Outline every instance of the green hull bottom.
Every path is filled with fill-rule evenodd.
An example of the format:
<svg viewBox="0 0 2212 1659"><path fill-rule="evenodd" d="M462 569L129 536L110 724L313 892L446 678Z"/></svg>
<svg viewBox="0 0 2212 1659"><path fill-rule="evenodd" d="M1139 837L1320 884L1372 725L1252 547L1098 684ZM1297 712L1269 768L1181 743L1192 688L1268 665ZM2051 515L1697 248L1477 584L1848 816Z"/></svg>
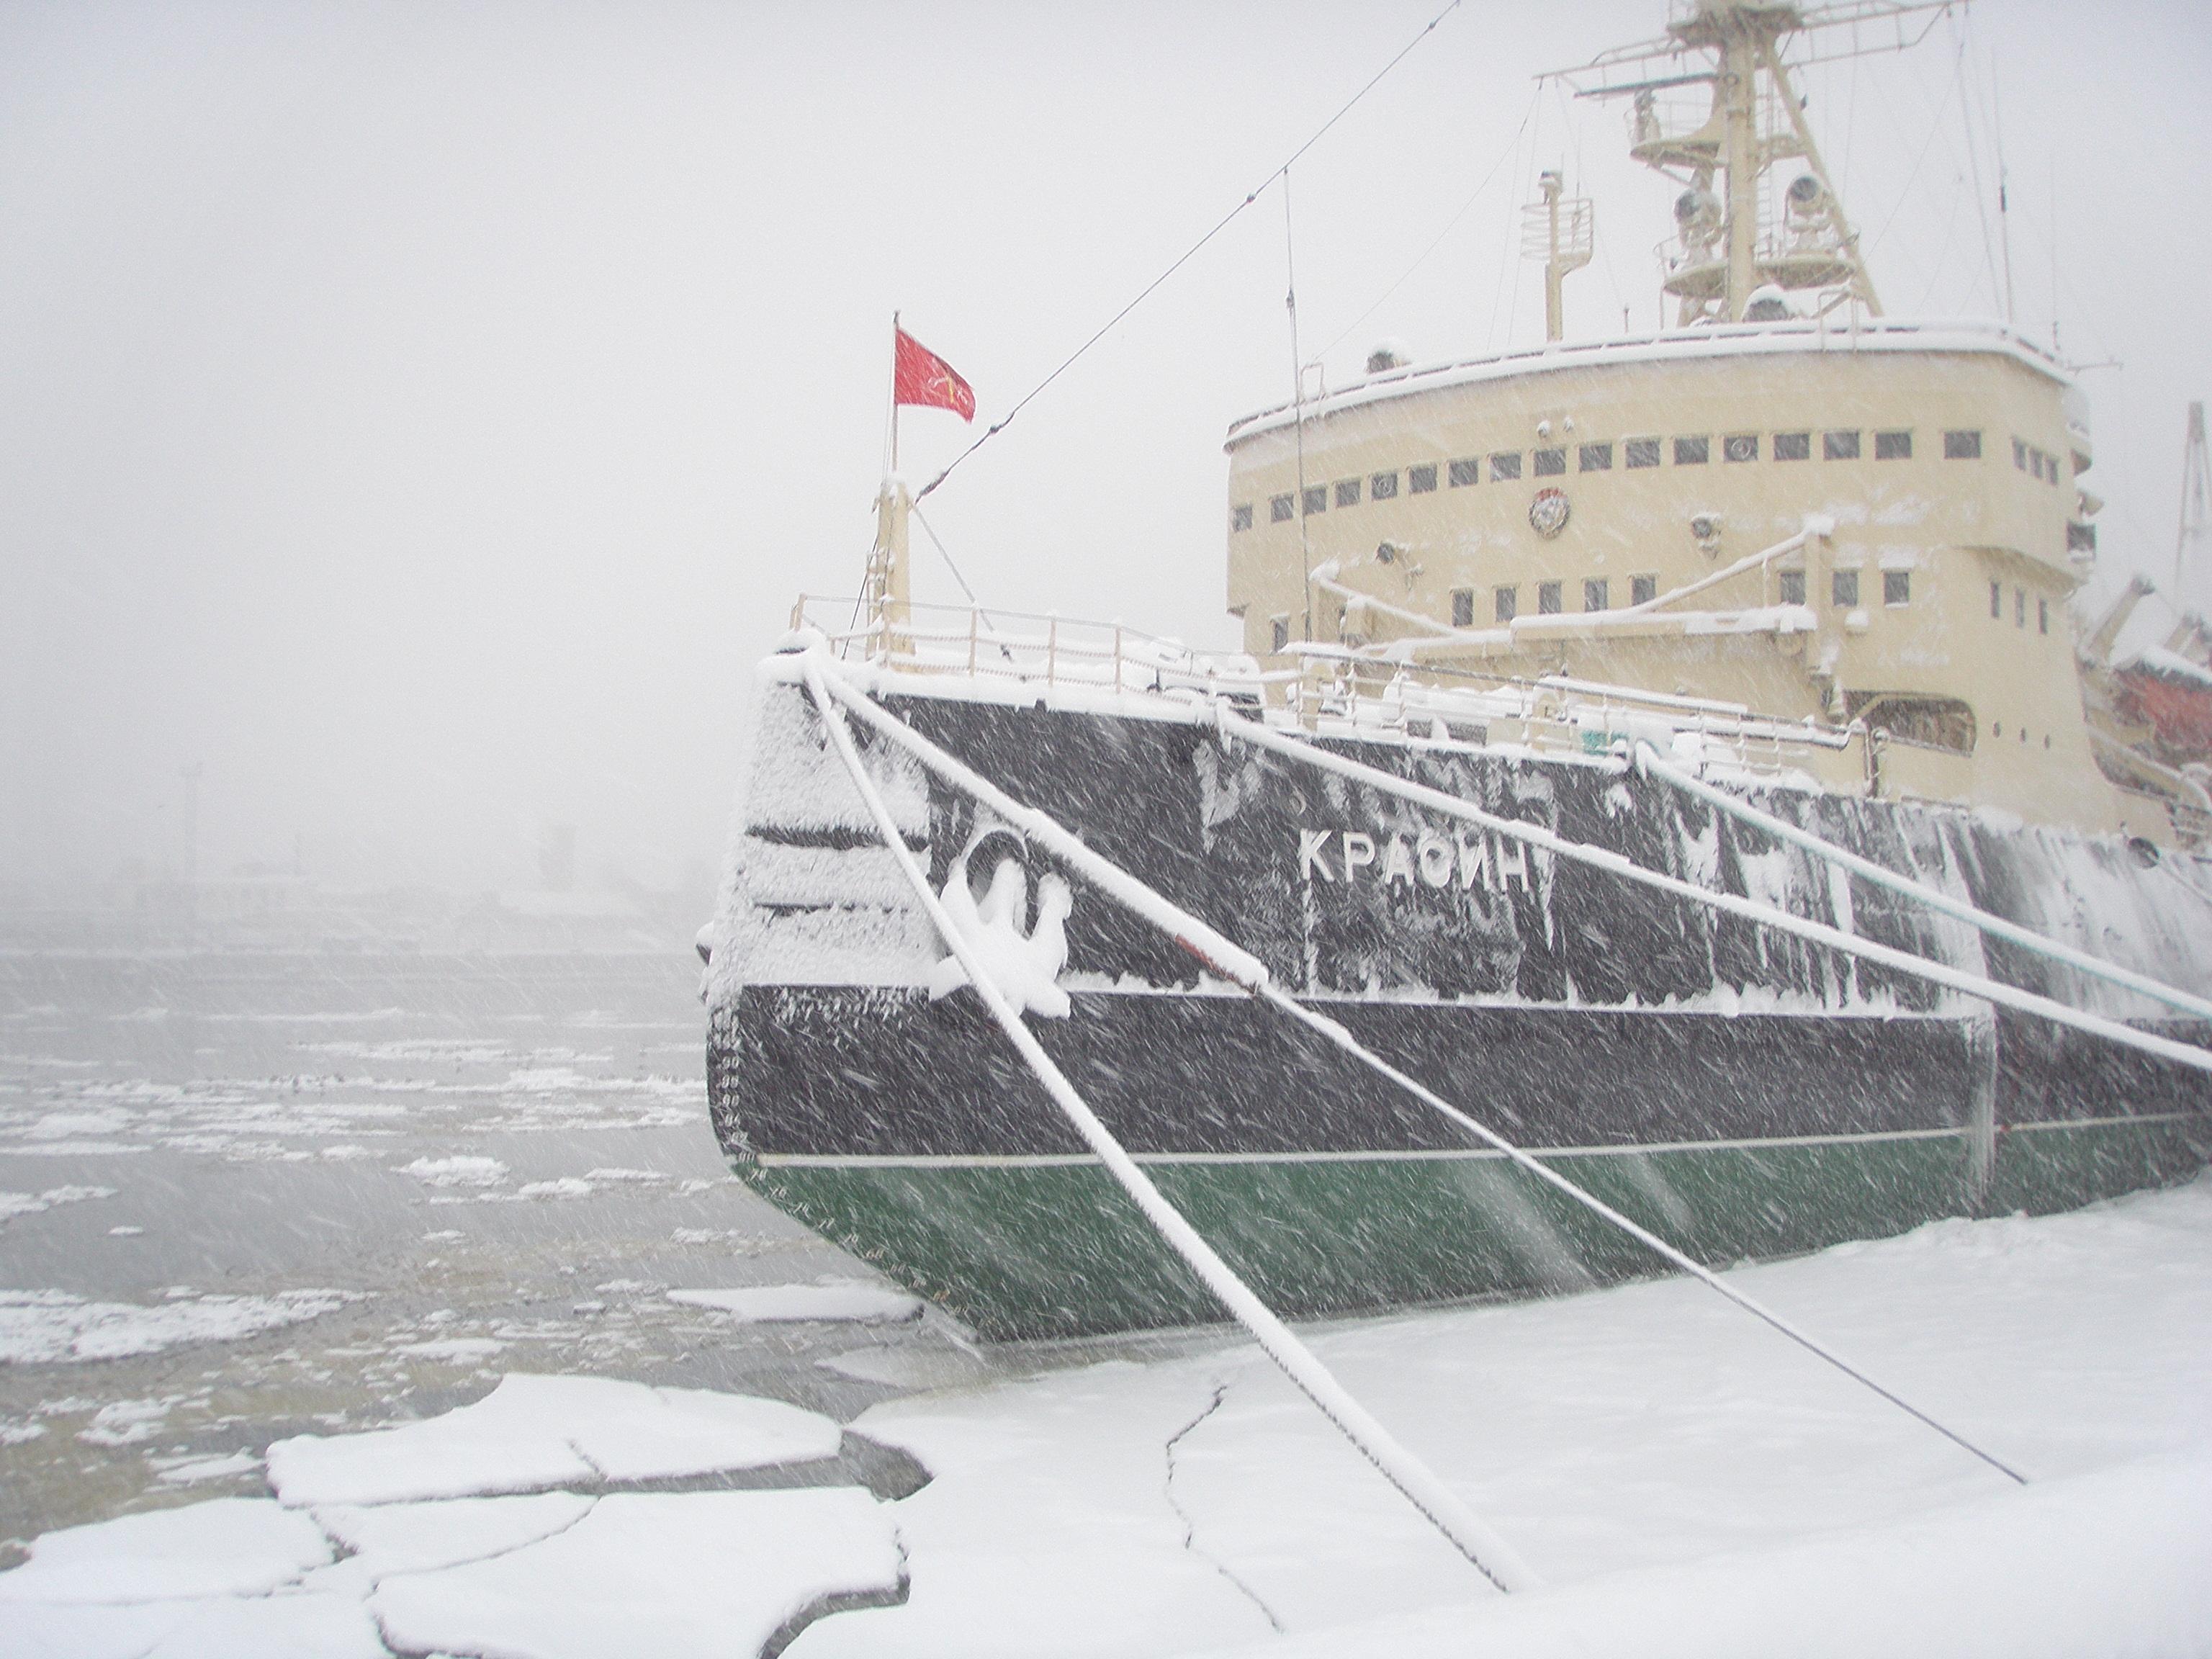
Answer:
<svg viewBox="0 0 2212 1659"><path fill-rule="evenodd" d="M1647 1250L1571 1201L1493 1155L1146 1162L1150 1176L1258 1293L1285 1316L1316 1316L1488 1296L1556 1292L1651 1273L1659 1266ZM1074 1161L738 1162L737 1173L770 1201L994 1340L1057 1338L1218 1322L1223 1312L1098 1164ZM2189 1176L2212 1157L2212 1122L2193 1116L2039 1125L1999 1131L1991 1179L1978 1195L1964 1133L1547 1155L1546 1162L1602 1200L1711 1265L1798 1254L1848 1240L1894 1235L1941 1216L2060 1211Z"/></svg>

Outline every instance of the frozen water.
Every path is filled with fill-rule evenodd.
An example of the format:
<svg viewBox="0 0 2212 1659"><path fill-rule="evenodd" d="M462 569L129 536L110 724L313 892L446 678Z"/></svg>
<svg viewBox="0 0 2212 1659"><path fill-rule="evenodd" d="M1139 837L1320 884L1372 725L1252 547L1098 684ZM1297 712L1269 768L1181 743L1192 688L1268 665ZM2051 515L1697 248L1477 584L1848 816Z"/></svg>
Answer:
<svg viewBox="0 0 2212 1659"><path fill-rule="evenodd" d="M563 1485L661 1479L835 1456L842 1432L830 1419L779 1402L588 1377L511 1375L482 1401L427 1421L368 1433L331 1437L307 1436L276 1443L268 1452L269 1479L285 1504L370 1504L478 1494L538 1491Z"/></svg>
<svg viewBox="0 0 2212 1659"><path fill-rule="evenodd" d="M46 1534L34 1541L27 1564L0 1576L0 1604L132 1603L177 1598L258 1595L275 1589L333 1559L329 1540L312 1520L266 1500L217 1498L185 1509L159 1510Z"/></svg>
<svg viewBox="0 0 2212 1659"><path fill-rule="evenodd" d="M924 1304L917 1297L881 1286L852 1282L834 1282L811 1285L781 1285L709 1290L676 1290L667 1292L670 1301L729 1314L741 1321L757 1322L900 1322L920 1318Z"/></svg>
<svg viewBox="0 0 2212 1659"><path fill-rule="evenodd" d="M271 1296L203 1295L149 1306L93 1302L59 1290L0 1290L0 1364L99 1359L149 1353L191 1344L229 1340L316 1318L355 1299L345 1291L324 1289L280 1291Z"/></svg>
<svg viewBox="0 0 2212 1659"><path fill-rule="evenodd" d="M390 1641L403 1650L526 1656L527 1659L611 1659L646 1653L662 1658L755 1654L787 1624L833 1599L896 1595L903 1566L894 1531L881 1506L857 1489L604 1497L574 1525L537 1544L471 1565L386 1579L370 1604Z"/></svg>

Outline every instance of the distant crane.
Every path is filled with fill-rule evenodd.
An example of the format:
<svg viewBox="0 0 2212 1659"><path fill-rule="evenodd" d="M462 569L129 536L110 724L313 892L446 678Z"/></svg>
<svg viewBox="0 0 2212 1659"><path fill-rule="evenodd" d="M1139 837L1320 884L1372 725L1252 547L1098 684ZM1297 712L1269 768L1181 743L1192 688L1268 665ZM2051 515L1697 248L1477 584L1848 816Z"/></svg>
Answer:
<svg viewBox="0 0 2212 1659"><path fill-rule="evenodd" d="M2208 495L2212 493L2212 459L2208 459L2204 403L2199 401L2190 404L2172 594L2177 608L2185 615L2202 616L2212 611L2212 568L2208 567L2208 521L2212 521L2212 512L2208 512Z"/></svg>

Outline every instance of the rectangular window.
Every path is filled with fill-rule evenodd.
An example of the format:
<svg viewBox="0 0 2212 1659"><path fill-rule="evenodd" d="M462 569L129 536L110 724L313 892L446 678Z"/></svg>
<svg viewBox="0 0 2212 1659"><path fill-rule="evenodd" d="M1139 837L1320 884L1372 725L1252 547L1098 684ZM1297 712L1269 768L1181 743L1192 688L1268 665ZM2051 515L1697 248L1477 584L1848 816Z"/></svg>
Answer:
<svg viewBox="0 0 2212 1659"><path fill-rule="evenodd" d="M2050 455L2045 458L2047 481L2056 486L2060 481L2060 459L2055 455Z"/></svg>
<svg viewBox="0 0 2212 1659"><path fill-rule="evenodd" d="M1981 457L1981 433L1978 430L1946 430L1944 436L1944 459L1976 459Z"/></svg>
<svg viewBox="0 0 2212 1659"><path fill-rule="evenodd" d="M1302 509L1304 515L1310 516L1325 512L1328 507L1328 488L1324 485L1306 487L1303 491Z"/></svg>
<svg viewBox="0 0 2212 1659"><path fill-rule="evenodd" d="M1380 501L1395 498L1399 493L1400 477L1395 471L1374 474L1370 481L1370 500Z"/></svg>
<svg viewBox="0 0 2212 1659"><path fill-rule="evenodd" d="M1723 437L1723 461L1727 463L1755 462L1759 457L1759 437L1755 434L1735 434Z"/></svg>
<svg viewBox="0 0 2212 1659"><path fill-rule="evenodd" d="M1861 434L1856 430L1847 431L1830 431L1823 434L1823 458L1827 460L1858 459L1861 453Z"/></svg>
<svg viewBox="0 0 2212 1659"><path fill-rule="evenodd" d="M2039 598L2038 601L2038 619L2039 634L2046 635L2050 633L2050 616L2049 603L2047 599Z"/></svg>
<svg viewBox="0 0 2212 1659"><path fill-rule="evenodd" d="M1630 439L1626 441L1625 463L1628 469L1659 467L1662 460L1662 441L1656 437Z"/></svg>
<svg viewBox="0 0 2212 1659"><path fill-rule="evenodd" d="M1472 628L1474 618L1474 592L1470 589L1458 589L1452 592L1452 624L1455 628L1464 629Z"/></svg>
<svg viewBox="0 0 2212 1659"><path fill-rule="evenodd" d="M1493 590L1495 619L1500 623L1510 623L1517 614L1517 588L1510 586L1499 586Z"/></svg>
<svg viewBox="0 0 2212 1659"><path fill-rule="evenodd" d="M1562 583L1555 580L1540 583L1538 588L1538 612L1546 615L1559 614L1562 609Z"/></svg>
<svg viewBox="0 0 2212 1659"><path fill-rule="evenodd" d="M1673 441L1673 459L1675 465L1704 465L1708 463L1710 457L1710 440L1705 436L1677 437Z"/></svg>
<svg viewBox="0 0 2212 1659"><path fill-rule="evenodd" d="M1779 572L1779 599L1781 604L1787 605L1803 605L1806 602L1806 573L1802 569L1789 569Z"/></svg>
<svg viewBox="0 0 2212 1659"><path fill-rule="evenodd" d="M1810 432L1788 432L1776 434L1773 438L1771 450L1772 459L1778 461L1805 460L1810 458Z"/></svg>
<svg viewBox="0 0 2212 1659"><path fill-rule="evenodd" d="M2045 454L2039 448L2031 447L2029 450L2030 472L2039 480L2045 477Z"/></svg>
<svg viewBox="0 0 2212 1659"><path fill-rule="evenodd" d="M1339 507L1352 507L1360 503L1362 485L1360 479L1339 480L1334 486L1334 505Z"/></svg>
<svg viewBox="0 0 2212 1659"><path fill-rule="evenodd" d="M2027 597L2024 588L2014 588L2014 613L2015 627L2025 629L2027 616Z"/></svg>
<svg viewBox="0 0 2212 1659"><path fill-rule="evenodd" d="M1990 613L1992 619L2002 619L2002 584L1993 580L1990 585Z"/></svg>
<svg viewBox="0 0 2212 1659"><path fill-rule="evenodd" d="M1407 477L1409 491L1415 494L1434 492L1437 487L1437 467L1433 464L1423 464L1408 468Z"/></svg>
<svg viewBox="0 0 2212 1659"><path fill-rule="evenodd" d="M1290 494L1285 493L1271 497L1269 504L1271 522L1280 523L1292 520L1294 510L1294 497Z"/></svg>
<svg viewBox="0 0 2212 1659"><path fill-rule="evenodd" d="M1657 596L1656 579L1655 574L1638 574L1632 576L1632 605L1639 606L1651 603Z"/></svg>
<svg viewBox="0 0 2212 1659"><path fill-rule="evenodd" d="M1453 488L1470 486L1479 483L1480 476L1480 465L1479 459L1468 458L1451 460L1449 465L1449 483Z"/></svg>
<svg viewBox="0 0 2212 1659"><path fill-rule="evenodd" d="M1280 653L1285 651L1289 641L1289 620L1287 616L1279 616L1272 619L1273 652Z"/></svg>
<svg viewBox="0 0 2212 1659"><path fill-rule="evenodd" d="M1566 471L1566 458L1565 448L1544 448L1533 453L1533 474L1537 477L1560 476Z"/></svg>
<svg viewBox="0 0 2212 1659"><path fill-rule="evenodd" d="M1909 571L1892 570L1883 572L1883 602L1886 606L1904 606L1909 605L1911 597L1911 578Z"/></svg>
<svg viewBox="0 0 2212 1659"><path fill-rule="evenodd" d="M2027 471L2028 449L2024 441L2015 437L2011 441L2014 464L2017 470Z"/></svg>
<svg viewBox="0 0 2212 1659"><path fill-rule="evenodd" d="M1875 459L1881 460L1909 459L1912 454L1912 433L1908 430L1877 431L1875 436Z"/></svg>
<svg viewBox="0 0 2212 1659"><path fill-rule="evenodd" d="M1582 444L1578 451L1578 471L1584 472L1610 470L1613 463L1613 446L1609 442Z"/></svg>
<svg viewBox="0 0 2212 1659"><path fill-rule="evenodd" d="M1231 532L1242 532L1250 530L1254 521L1254 509L1251 504L1241 504L1232 507Z"/></svg>
<svg viewBox="0 0 2212 1659"><path fill-rule="evenodd" d="M1490 456L1491 476L1493 482L1516 480L1522 477L1522 456L1518 452L1494 453Z"/></svg>
<svg viewBox="0 0 2212 1659"><path fill-rule="evenodd" d="M2096 527L2093 525L2070 521L2066 527L2066 547L2069 552L2079 551L2094 552L2097 545Z"/></svg>
<svg viewBox="0 0 2212 1659"><path fill-rule="evenodd" d="M1583 609L1585 612L1601 611L1608 609L1608 584L1607 579L1590 579L1583 581Z"/></svg>
<svg viewBox="0 0 2212 1659"><path fill-rule="evenodd" d="M1853 608L1859 605L1859 573L1856 570L1837 570L1832 573L1832 603L1838 608Z"/></svg>

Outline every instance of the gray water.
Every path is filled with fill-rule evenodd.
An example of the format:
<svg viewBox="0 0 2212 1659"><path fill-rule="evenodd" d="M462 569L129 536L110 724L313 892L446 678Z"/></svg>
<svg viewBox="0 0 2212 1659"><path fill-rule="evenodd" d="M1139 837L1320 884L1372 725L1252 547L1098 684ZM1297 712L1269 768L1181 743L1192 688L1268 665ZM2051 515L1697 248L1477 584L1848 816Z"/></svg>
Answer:
<svg viewBox="0 0 2212 1659"><path fill-rule="evenodd" d="M684 954L203 952L0 955L0 1291L50 1293L0 1306L0 1561L39 1532L149 1506L264 1489L254 1468L205 1476L206 1458L259 1452L287 1433L364 1427L433 1413L483 1394L506 1371L582 1372L772 1395L847 1419L890 1392L823 1364L872 1346L956 1361L959 1338L933 1316L918 1324L749 1326L668 1301L667 1290L869 1277L866 1269L769 1207L730 1176L707 1124L696 965ZM277 1328L106 1358L39 1356L39 1320L86 1313L68 1298L113 1305L125 1346L155 1310L216 1323L289 1294Z"/></svg>

